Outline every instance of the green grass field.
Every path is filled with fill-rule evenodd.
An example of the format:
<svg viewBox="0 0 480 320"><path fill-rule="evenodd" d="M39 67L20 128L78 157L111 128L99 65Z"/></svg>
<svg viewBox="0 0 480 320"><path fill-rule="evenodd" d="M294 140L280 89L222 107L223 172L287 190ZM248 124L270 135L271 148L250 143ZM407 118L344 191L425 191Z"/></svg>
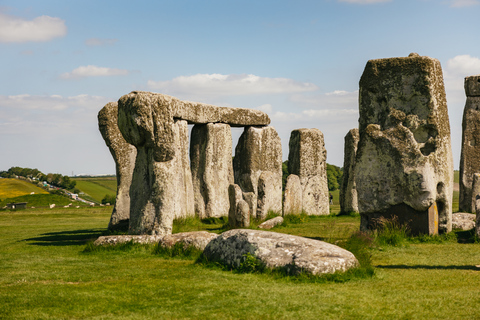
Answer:
<svg viewBox="0 0 480 320"><path fill-rule="evenodd" d="M373 278L354 280L342 283L329 282L323 283L300 282L262 274L242 274L199 265L188 259L163 258L153 254L149 248L138 246L129 251L84 252L87 241L96 238L106 230L112 208L62 209L48 210L30 209L16 212L0 211L0 318L7 319L279 319L475 319L480 305L480 269L475 267L480 261L480 244L448 242L443 244L415 243L399 248L371 249L373 263L376 267L376 274ZM310 217L303 223L273 229L277 231L331 241L347 238L359 225L359 217L328 217ZM201 224L196 228L219 232L218 224Z"/></svg>
<svg viewBox="0 0 480 320"><path fill-rule="evenodd" d="M0 200L4 199L17 197L26 195L30 195L33 191L36 194L48 194L48 192L41 188L29 182L17 179L12 179L2 178L0 181Z"/></svg>
<svg viewBox="0 0 480 320"><path fill-rule="evenodd" d="M98 203L107 195L111 195L115 196L117 188L117 182L115 177L105 177L107 178L99 177L94 177L90 178L73 178L71 179L77 182L76 186L80 191L84 192L86 196L81 196L88 200L93 200Z"/></svg>

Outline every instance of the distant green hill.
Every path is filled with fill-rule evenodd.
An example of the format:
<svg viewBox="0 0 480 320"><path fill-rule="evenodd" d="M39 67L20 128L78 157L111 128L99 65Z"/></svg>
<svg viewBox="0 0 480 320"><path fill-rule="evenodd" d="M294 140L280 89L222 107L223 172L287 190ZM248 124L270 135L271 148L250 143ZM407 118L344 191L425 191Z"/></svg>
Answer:
<svg viewBox="0 0 480 320"><path fill-rule="evenodd" d="M16 179L4 178L0 178L0 200L26 195L30 195L33 191L36 194L48 194L48 192L41 188L27 181Z"/></svg>
<svg viewBox="0 0 480 320"><path fill-rule="evenodd" d="M31 195L31 194L10 198L0 201L0 208L6 207L7 203L12 203L27 202L27 208L34 207L47 207L51 204L55 204L56 207L69 205L71 202L73 206L87 206L87 204L82 203L78 201L74 201L65 196L54 194L50 194L35 194Z"/></svg>
<svg viewBox="0 0 480 320"><path fill-rule="evenodd" d="M73 178L71 179L77 182L76 187L78 189L86 195L79 195L83 198L89 200L93 200L98 203L107 195L115 196L117 189L117 184L116 177L88 177L84 178Z"/></svg>

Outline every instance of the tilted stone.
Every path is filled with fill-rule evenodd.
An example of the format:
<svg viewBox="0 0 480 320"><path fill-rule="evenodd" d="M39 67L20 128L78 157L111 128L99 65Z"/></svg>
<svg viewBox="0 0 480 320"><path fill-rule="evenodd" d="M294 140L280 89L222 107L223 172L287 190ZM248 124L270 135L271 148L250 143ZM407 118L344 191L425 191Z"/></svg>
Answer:
<svg viewBox="0 0 480 320"><path fill-rule="evenodd" d="M265 127L246 127L239 139L238 143L235 149L235 157L233 162L235 179L235 183L239 185L243 192L253 192L257 197L257 219L258 217L258 212L267 212L270 210L277 212L282 212L282 154L281 141L276 130L272 127L269 126ZM267 195L269 200L267 201L259 196L259 181L260 177L263 172L269 172L273 175L269 178L269 191Z"/></svg>
<svg viewBox="0 0 480 320"><path fill-rule="evenodd" d="M179 243L183 244L184 248L191 246L203 251L210 241L218 237L218 234L212 233L205 231L195 231L191 232L186 232L167 235L162 238L158 243L163 247L172 248L175 244Z"/></svg>
<svg viewBox="0 0 480 320"><path fill-rule="evenodd" d="M438 60L412 53L409 57L372 60L368 61L360 81L359 101L360 107L359 127L360 139L358 147L354 174L358 198L358 208L361 215L361 230L374 228L376 220L381 217L388 218L397 216L400 223L407 223L413 233L437 233L437 225L440 231L447 232L451 230L452 214L453 162L450 138L450 127L441 67Z"/></svg>
<svg viewBox="0 0 480 320"><path fill-rule="evenodd" d="M360 138L358 129L355 128L350 130L347 134L344 139L345 143L344 148L343 180L340 190L340 205L342 213L358 212L358 201L355 181L354 176L355 159L358 145L358 142Z"/></svg>
<svg viewBox="0 0 480 320"><path fill-rule="evenodd" d="M467 97L464 109L462 125L462 144L460 164L459 203L459 210L466 212L475 212L475 196L472 192L472 185L474 173L480 172L480 157L478 156L480 152L480 122L480 75L465 78L464 86Z"/></svg>
<svg viewBox="0 0 480 320"><path fill-rule="evenodd" d="M92 243L96 246L101 246L114 245L126 243L132 241L130 242L141 244L154 244L159 242L164 236L152 235L113 235L111 236L101 236L96 240Z"/></svg>
<svg viewBox="0 0 480 320"><path fill-rule="evenodd" d="M295 273L305 272L315 275L347 270L358 265L358 261L352 253L335 245L320 241L292 235L260 230L238 229L234 229L225 232L208 244L204 251L204 255L211 261L217 261L232 267L239 267L247 255L249 254L256 258L268 268L286 268L288 272Z"/></svg>
<svg viewBox="0 0 480 320"><path fill-rule="evenodd" d="M453 213L452 216L452 229L463 230L467 231L473 229L475 226L475 222L476 216L475 214L459 212L457 213Z"/></svg>
<svg viewBox="0 0 480 320"><path fill-rule="evenodd" d="M326 152L323 134L319 129L296 129L291 132L289 144L289 149L288 164L289 172L298 176L302 187L302 207L303 211L310 215L329 215L329 198L328 183L326 169Z"/></svg>
<svg viewBox="0 0 480 320"><path fill-rule="evenodd" d="M109 149L115 163L116 169L117 189L116 200L108 227L109 230L124 229L128 229L130 214L130 197L129 192L135 163L136 153L136 148L132 145L126 142L121 133L117 125L118 115L118 106L116 102L110 102L101 109L98 114L98 119L99 129L105 142Z"/></svg>
<svg viewBox="0 0 480 320"><path fill-rule="evenodd" d="M229 185L233 183L232 146L231 127L226 124L216 124L211 123L204 125L195 125L192 130L191 146L190 151L191 166L195 199L195 210L201 218L216 217L227 216L229 211L229 202L228 189Z"/></svg>
<svg viewBox="0 0 480 320"><path fill-rule="evenodd" d="M258 228L263 229L271 229L278 225L280 225L284 222L284 218L280 216L273 218L265 221L259 225L258 224Z"/></svg>
<svg viewBox="0 0 480 320"><path fill-rule="evenodd" d="M302 211L302 193L303 193L301 184L300 179L297 175L291 174L287 177L284 194L283 211L283 215L294 214L300 214Z"/></svg>

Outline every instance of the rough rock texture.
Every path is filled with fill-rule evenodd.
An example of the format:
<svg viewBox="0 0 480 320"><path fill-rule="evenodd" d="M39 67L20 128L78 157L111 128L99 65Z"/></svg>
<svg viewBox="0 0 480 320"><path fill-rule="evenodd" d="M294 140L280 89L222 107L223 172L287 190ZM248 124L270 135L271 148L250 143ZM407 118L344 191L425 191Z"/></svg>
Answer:
<svg viewBox="0 0 480 320"><path fill-rule="evenodd" d="M229 210L228 219L230 227L234 228L249 227L250 225L250 207L248 203L243 199L243 194L241 188L235 184L231 184L228 189L229 200L230 206Z"/></svg>
<svg viewBox="0 0 480 320"><path fill-rule="evenodd" d="M476 211L475 228L475 233L477 237L480 237L480 198L476 200L476 207L475 205Z"/></svg>
<svg viewBox="0 0 480 320"><path fill-rule="evenodd" d="M326 152L323 134L319 129L296 129L291 132L289 144L288 169L290 173L298 176L302 187L302 207L303 211L310 215L329 215L329 195L326 168Z"/></svg>
<svg viewBox="0 0 480 320"><path fill-rule="evenodd" d="M358 202L356 186L354 178L354 173L355 161L358 145L359 140L360 138L359 134L359 130L355 128L350 130L345 137L344 152L343 177L342 185L340 189L340 205L342 213L358 212Z"/></svg>
<svg viewBox="0 0 480 320"><path fill-rule="evenodd" d="M248 203L250 210L251 216L252 218L256 218L257 210L257 203L258 203L257 199L257 195L253 192L243 192L243 199Z"/></svg>
<svg viewBox="0 0 480 320"><path fill-rule="evenodd" d="M475 227L475 222L476 216L475 214L459 212L457 213L453 213L452 216L452 229L469 230L470 230Z"/></svg>
<svg viewBox="0 0 480 320"><path fill-rule="evenodd" d="M278 176L274 174L270 171L263 171L258 180L258 185L257 210L256 217L261 220L265 219L270 209L277 212L281 212L281 208L278 208ZM280 200L280 206L282 203Z"/></svg>
<svg viewBox="0 0 480 320"><path fill-rule="evenodd" d="M195 125L192 130L191 146L190 151L191 166L195 199L195 210L200 218L216 217L227 216L229 211L229 200L228 189L229 185L233 183L232 146L231 127L226 124L217 124L209 123L205 125Z"/></svg>
<svg viewBox="0 0 480 320"><path fill-rule="evenodd" d="M124 229L128 229L130 214L130 197L129 193L135 162L136 152L136 148L132 145L126 142L121 133L118 127L118 106L116 102L110 102L101 109L98 114L98 121L99 129L105 142L109 149L115 162L116 167L117 189L116 202L110 220L108 227L109 230Z"/></svg>
<svg viewBox="0 0 480 320"><path fill-rule="evenodd" d="M359 128L360 136L354 173L358 197L358 207L361 214L361 230L375 228L375 218L397 216L401 223L408 223L413 233L436 233L438 223L438 230L445 233L451 230L452 213L453 161L451 147L449 120L441 67L438 60L413 54L408 57L372 60L368 61L360 81L359 101L360 107Z"/></svg>
<svg viewBox="0 0 480 320"><path fill-rule="evenodd" d="M159 242L159 244L165 247L171 248L177 243L183 243L184 247L192 246L198 249L203 251L210 241L218 237L218 234L212 233L205 231L195 231L193 232L186 232L167 235L162 238Z"/></svg>
<svg viewBox="0 0 480 320"><path fill-rule="evenodd" d="M258 224L258 228L263 229L271 229L278 225L282 224L284 220L283 217L279 216L265 221L259 225Z"/></svg>
<svg viewBox="0 0 480 320"><path fill-rule="evenodd" d="M239 139L238 143L235 149L235 157L233 162L235 181L241 188L245 192L254 192L258 199L257 214L261 215L266 211L270 210L278 212L282 212L282 150L280 137L273 127L268 126L266 127L246 127ZM264 198L259 196L259 183L260 175L264 172L270 172L272 175L268 189L272 192L268 196L269 201L264 202Z"/></svg>
<svg viewBox="0 0 480 320"><path fill-rule="evenodd" d="M175 122L175 130L178 130L178 142L176 145L176 155L174 159L175 175L175 192L173 193L175 198L174 205L174 218L184 218L188 216L195 216L195 207L193 186L191 168L190 170L189 147L189 134L187 121L183 120L180 120Z"/></svg>
<svg viewBox="0 0 480 320"><path fill-rule="evenodd" d="M102 236L95 240L94 245L98 246L105 245L114 245L118 244L125 243L132 241L135 243L146 244L154 244L159 242L164 236L152 235L113 235L111 236Z"/></svg>
<svg viewBox="0 0 480 320"><path fill-rule="evenodd" d="M283 215L294 214L300 214L302 211L302 189L300 179L297 175L291 174L287 177L284 194L283 211Z"/></svg>
<svg viewBox="0 0 480 320"><path fill-rule="evenodd" d="M337 271L345 271L358 265L358 261L352 253L337 246L317 240L291 235L259 230L239 229L234 229L223 233L218 237L210 242L203 252L210 261L218 261L230 266L237 267L243 262L246 254L250 254L258 259L269 268L283 267L294 272L303 272L315 274L333 273Z"/></svg>
<svg viewBox="0 0 480 320"><path fill-rule="evenodd" d="M467 212L475 212L475 196L472 192L473 177L474 173L480 172L480 157L478 156L480 152L480 75L465 77L464 86L467 97L463 115L462 128L462 146L460 164L460 177L459 210Z"/></svg>
<svg viewBox="0 0 480 320"><path fill-rule="evenodd" d="M471 189L471 205L472 211L475 211L476 206L476 202L480 197L480 173L473 173L473 179Z"/></svg>

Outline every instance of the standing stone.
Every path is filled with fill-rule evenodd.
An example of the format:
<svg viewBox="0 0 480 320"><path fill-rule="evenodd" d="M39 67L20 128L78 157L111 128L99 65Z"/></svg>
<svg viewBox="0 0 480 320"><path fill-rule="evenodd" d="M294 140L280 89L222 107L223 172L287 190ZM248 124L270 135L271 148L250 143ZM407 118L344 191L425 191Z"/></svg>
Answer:
<svg viewBox="0 0 480 320"><path fill-rule="evenodd" d="M108 227L109 230L128 229L130 214L130 197L129 193L135 161L136 153L136 148L132 145L126 142L121 133L118 127L118 106L116 102L110 102L101 109L98 114L98 119L99 129L110 151L115 162L116 168L117 189L116 200Z"/></svg>
<svg viewBox="0 0 480 320"><path fill-rule="evenodd" d="M243 199L243 194L241 188L235 184L231 184L228 189L230 207L228 217L229 224L231 228L235 228L250 227L250 207L248 203Z"/></svg>
<svg viewBox="0 0 480 320"><path fill-rule="evenodd" d="M471 198L472 198L471 202L471 206L474 210L476 207L476 202L479 198L480 200L480 173L474 173L473 176L473 178L471 190Z"/></svg>
<svg viewBox="0 0 480 320"><path fill-rule="evenodd" d="M302 207L303 211L310 215L329 215L329 195L326 168L326 153L323 134L319 129L296 129L291 132L289 147L288 168L290 173L298 176L302 187Z"/></svg>
<svg viewBox="0 0 480 320"><path fill-rule="evenodd" d="M251 216L251 217L255 219L257 214L257 203L258 205L257 195L253 192L243 192L243 198L248 204L250 208Z"/></svg>
<svg viewBox="0 0 480 320"><path fill-rule="evenodd" d="M480 152L480 75L473 76L466 77L464 83L466 95L467 96L464 111L462 125L462 146L460 164L460 175L459 210L465 212L475 212L475 194L472 193L473 174L480 171L480 157L478 156Z"/></svg>
<svg viewBox="0 0 480 320"><path fill-rule="evenodd" d="M290 214L300 214L302 211L302 189L299 177L291 173L287 178L284 195L283 210L283 216Z"/></svg>
<svg viewBox="0 0 480 320"><path fill-rule="evenodd" d="M175 134L178 135L178 140L176 144L176 155L174 159L175 172L176 172L174 184L175 184L175 190L174 194L175 198L174 205L174 218L183 218L195 215L195 208L192 175L190 167L189 150L189 140L188 123L184 120L175 120Z"/></svg>
<svg viewBox="0 0 480 320"><path fill-rule="evenodd" d="M344 139L345 143L344 148L344 154L343 177L342 185L340 189L340 205L342 213L358 212L358 202L356 186L354 178L355 157L357 152L358 142L360 138L358 129L355 128L350 130L347 134Z"/></svg>
<svg viewBox="0 0 480 320"><path fill-rule="evenodd" d="M235 179L235 183L239 185L244 192L254 192L258 199L257 212L257 218L264 215L270 210L281 213L282 209L282 154L281 141L276 130L272 127L269 126L265 127L246 127L239 139L238 143L235 149L235 157L233 162ZM272 173L268 180L268 186L262 186L262 195L259 194L259 180L262 173L267 172ZM266 177L263 182L267 182Z"/></svg>
<svg viewBox="0 0 480 320"><path fill-rule="evenodd" d="M232 144L231 129L229 125L225 124L216 124L211 123L204 125L195 125L192 130L191 148L190 152L191 166L195 199L195 210L201 218L228 216L229 204L228 188L234 181L233 177L232 156Z"/></svg>
<svg viewBox="0 0 480 320"><path fill-rule="evenodd" d="M372 60L368 61L360 81L359 102L360 106L359 129L360 136L354 172L358 198L358 208L361 215L361 230L373 229L378 218L390 218L397 216L400 223L408 224L412 233L435 234L435 223L438 223L438 231L451 232L452 222L453 163L451 147L449 120L441 67L438 60L413 54L408 57Z"/></svg>
<svg viewBox="0 0 480 320"><path fill-rule="evenodd" d="M476 213L475 226L475 234L479 239L480 237L480 198L476 200L476 204L475 209Z"/></svg>

